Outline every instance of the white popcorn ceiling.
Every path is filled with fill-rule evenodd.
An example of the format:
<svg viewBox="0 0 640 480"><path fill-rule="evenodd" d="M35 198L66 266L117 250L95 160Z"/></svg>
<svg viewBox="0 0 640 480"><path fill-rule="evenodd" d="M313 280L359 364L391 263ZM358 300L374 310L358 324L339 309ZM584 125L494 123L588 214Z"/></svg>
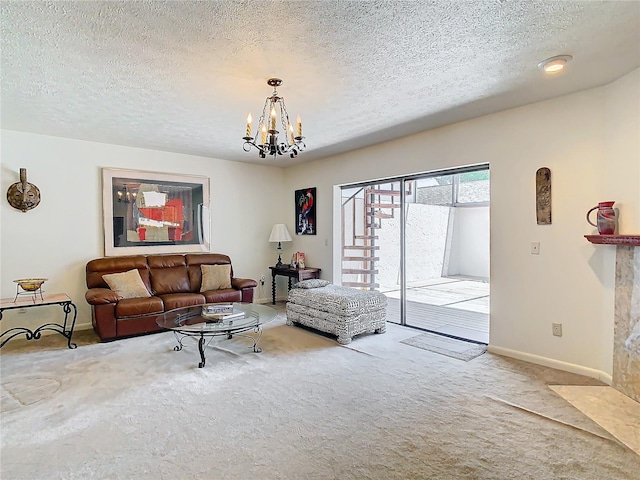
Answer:
<svg viewBox="0 0 640 480"><path fill-rule="evenodd" d="M303 1L256 0L174 1L129 1L3 1L1 5L1 128L240 161L285 165L314 159L474 117L608 83L640 66L640 1L579 1L499 0L365 1L333 0ZM285 80L278 92L285 98L290 117L302 116L308 149L297 158L259 159L255 150L247 153L242 150L246 114L252 112L255 123L272 88L265 83L270 76ZM536 66L541 60L561 53L575 56L564 73L554 77L545 76Z"/></svg>

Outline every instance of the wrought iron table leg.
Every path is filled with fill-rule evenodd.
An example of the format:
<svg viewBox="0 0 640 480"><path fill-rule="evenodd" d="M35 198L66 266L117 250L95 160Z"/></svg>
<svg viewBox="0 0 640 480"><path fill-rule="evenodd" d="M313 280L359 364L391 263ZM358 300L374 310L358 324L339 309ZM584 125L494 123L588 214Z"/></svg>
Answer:
<svg viewBox="0 0 640 480"><path fill-rule="evenodd" d="M75 305L71 302L63 303L63 310L65 314L63 330L63 334L68 340L68 348L73 349L77 348L77 344L71 342L73 331L75 324L77 316L77 309ZM70 329L67 331L67 324L68 316L71 311L71 307L73 307L73 317L71 323Z"/></svg>
<svg viewBox="0 0 640 480"><path fill-rule="evenodd" d="M234 335L237 337L241 337L246 338L253 341L253 345L248 348L253 348L254 353L262 353L262 348L258 346L258 344L262 336L263 331L261 327L258 326L253 329L253 332L258 334L258 336L254 337L246 333L235 333ZM232 338L230 334L228 338Z"/></svg>
<svg viewBox="0 0 640 480"><path fill-rule="evenodd" d="M183 337L179 337L177 332L175 331L173 331L175 337L178 344L179 345L174 346L174 351L180 351L183 349L182 338L185 338Z"/></svg>
<svg viewBox="0 0 640 480"><path fill-rule="evenodd" d="M262 352L262 348L258 346L257 345L260 340L262 336L263 331L261 327L257 326L254 330L255 333L258 333L258 337L254 341L253 349L255 353L260 353Z"/></svg>
<svg viewBox="0 0 640 480"><path fill-rule="evenodd" d="M198 342L199 352L201 357L201 361L198 366L200 367L198 368L202 368L205 366L206 358L205 360L204 347L204 335L201 334Z"/></svg>

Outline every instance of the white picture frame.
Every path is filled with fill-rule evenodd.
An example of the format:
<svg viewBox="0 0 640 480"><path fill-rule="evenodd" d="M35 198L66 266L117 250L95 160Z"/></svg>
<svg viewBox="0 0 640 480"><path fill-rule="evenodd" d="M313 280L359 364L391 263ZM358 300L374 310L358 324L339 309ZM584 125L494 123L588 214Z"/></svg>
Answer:
<svg viewBox="0 0 640 480"><path fill-rule="evenodd" d="M123 169L102 168L102 177L104 248L104 256L114 256L144 254L206 252L210 251L210 184L209 177ZM145 196L149 197L149 206L144 203ZM166 199L166 203L162 205L162 199Z"/></svg>

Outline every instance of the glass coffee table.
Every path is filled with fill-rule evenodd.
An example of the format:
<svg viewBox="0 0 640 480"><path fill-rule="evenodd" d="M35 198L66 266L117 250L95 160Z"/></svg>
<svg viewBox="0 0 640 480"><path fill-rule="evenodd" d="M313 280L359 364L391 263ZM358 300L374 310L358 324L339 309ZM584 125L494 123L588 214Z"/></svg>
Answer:
<svg viewBox="0 0 640 480"><path fill-rule="evenodd" d="M207 307L226 305L230 304L227 302L223 304L206 304L179 308L168 311L158 317L156 323L161 327L173 331L178 343L174 348L175 352L183 349L183 340L188 337L198 337L198 344L201 361L198 365L202 369L206 363L204 348L217 336L225 336L230 340L234 335L250 339L254 344L248 348L253 348L253 352L260 353L262 350L258 345L262 335L262 325L271 321L277 316L276 310L265 305L250 303L232 303L235 314L232 318L221 319L208 317L205 313Z"/></svg>

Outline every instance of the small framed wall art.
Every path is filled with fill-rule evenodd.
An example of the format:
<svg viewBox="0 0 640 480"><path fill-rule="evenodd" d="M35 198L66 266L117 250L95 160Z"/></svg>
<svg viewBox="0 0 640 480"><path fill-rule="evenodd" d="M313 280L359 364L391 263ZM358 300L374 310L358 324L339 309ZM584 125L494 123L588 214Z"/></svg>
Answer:
<svg viewBox="0 0 640 480"><path fill-rule="evenodd" d="M295 215L296 235L316 235L316 187L295 190Z"/></svg>
<svg viewBox="0 0 640 480"><path fill-rule="evenodd" d="M205 177L141 171L103 168L103 215L105 238L105 256L159 253L205 252L210 250L209 185L209 178Z"/></svg>

